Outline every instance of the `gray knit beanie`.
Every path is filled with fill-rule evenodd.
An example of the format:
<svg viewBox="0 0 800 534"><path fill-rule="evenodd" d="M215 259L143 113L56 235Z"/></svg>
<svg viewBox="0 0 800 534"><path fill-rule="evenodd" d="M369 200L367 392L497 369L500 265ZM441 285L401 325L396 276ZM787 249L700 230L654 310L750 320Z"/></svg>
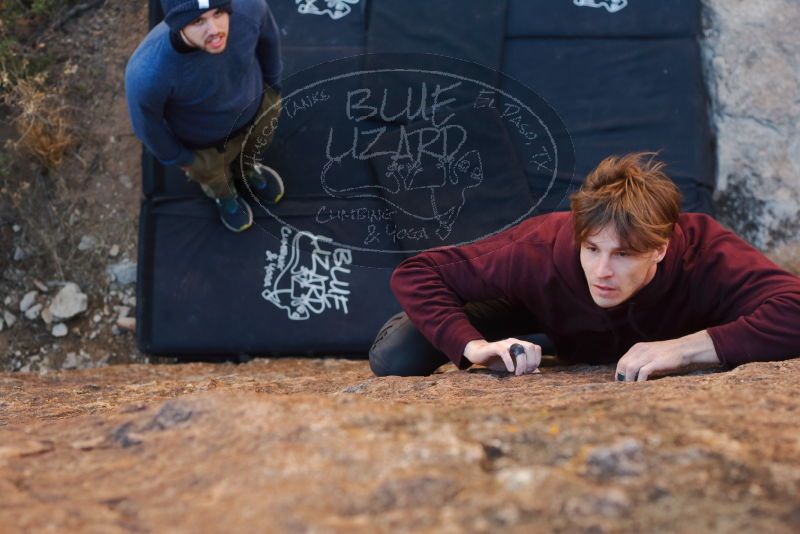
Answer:
<svg viewBox="0 0 800 534"><path fill-rule="evenodd" d="M161 0L161 4L165 15L164 19L166 23L172 31L176 32L180 30L188 24L201 16L207 11L211 9L216 9L229 8L232 0Z"/></svg>

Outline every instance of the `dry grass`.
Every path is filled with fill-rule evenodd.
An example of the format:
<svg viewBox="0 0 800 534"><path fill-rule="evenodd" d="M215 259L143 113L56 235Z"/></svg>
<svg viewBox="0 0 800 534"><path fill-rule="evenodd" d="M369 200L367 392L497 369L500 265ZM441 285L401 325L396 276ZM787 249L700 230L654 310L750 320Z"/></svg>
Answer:
<svg viewBox="0 0 800 534"><path fill-rule="evenodd" d="M13 148L34 157L46 167L52 169L60 165L66 153L77 144L62 96L57 88L46 90L43 77L12 79L4 69L0 74L3 78L3 85L6 90L2 96L2 102L12 110L13 122L19 135L18 139L10 143Z"/></svg>
<svg viewBox="0 0 800 534"><path fill-rule="evenodd" d="M12 157L0 172L0 196L8 208L11 219L21 222L26 231L18 240L18 245L29 251L35 251L41 262L28 262L27 267L37 272L40 276L64 278L67 261L64 255L73 249L65 218L76 207L68 201L69 188L61 175L53 171L59 167L78 142L61 84L51 83L45 72L31 75L27 69L28 57L22 57L16 64L0 58L0 104L4 104L7 123L13 125L14 133L8 132L9 137L2 143Z"/></svg>

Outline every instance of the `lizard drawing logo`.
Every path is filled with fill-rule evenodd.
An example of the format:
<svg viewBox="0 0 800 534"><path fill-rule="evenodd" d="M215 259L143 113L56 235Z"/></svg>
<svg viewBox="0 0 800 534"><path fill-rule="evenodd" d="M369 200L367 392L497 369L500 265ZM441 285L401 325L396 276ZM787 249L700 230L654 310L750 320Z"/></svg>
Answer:
<svg viewBox="0 0 800 534"><path fill-rule="evenodd" d="M321 179L323 188L331 197L346 198L378 198L399 211L416 220L435 223L435 234L442 240L448 237L466 201L467 190L480 186L484 179L483 163L478 150L470 150L460 154L456 153L431 157L431 153L421 154L416 157L396 153L384 169L385 185L372 186L338 187L332 184L329 176L337 164L337 160L329 160L323 169Z"/></svg>
<svg viewBox="0 0 800 534"><path fill-rule="evenodd" d="M300 14L327 15L333 20L337 20L349 14L352 10L351 5L357 4L360 0L295 0ZM326 7L320 7L317 3L324 3Z"/></svg>
<svg viewBox="0 0 800 534"><path fill-rule="evenodd" d="M625 8L628 4L628 0L573 0L574 5L581 7L605 8L610 13L615 13Z"/></svg>
<svg viewBox="0 0 800 534"><path fill-rule="evenodd" d="M278 252L266 251L266 260L262 296L265 300L286 311L290 320L306 320L329 309L335 309L347 314L350 293L349 284L343 277L351 273L352 255L350 249L338 248L333 249L330 245L331 239L304 231L296 231L284 225L281 230L281 244Z"/></svg>

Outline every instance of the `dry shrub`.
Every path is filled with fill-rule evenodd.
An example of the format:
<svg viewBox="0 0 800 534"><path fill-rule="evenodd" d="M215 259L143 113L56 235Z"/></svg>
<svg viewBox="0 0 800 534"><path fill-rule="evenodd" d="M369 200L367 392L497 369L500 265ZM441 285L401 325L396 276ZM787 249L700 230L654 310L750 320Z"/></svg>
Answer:
<svg viewBox="0 0 800 534"><path fill-rule="evenodd" d="M43 77L17 78L10 83L3 83L6 90L2 97L3 101L12 111L14 124L20 137L12 144L16 149L20 149L36 158L48 168L54 168L61 164L66 153L76 143L68 117L67 110L59 90L45 90ZM4 82L10 82L7 78Z"/></svg>

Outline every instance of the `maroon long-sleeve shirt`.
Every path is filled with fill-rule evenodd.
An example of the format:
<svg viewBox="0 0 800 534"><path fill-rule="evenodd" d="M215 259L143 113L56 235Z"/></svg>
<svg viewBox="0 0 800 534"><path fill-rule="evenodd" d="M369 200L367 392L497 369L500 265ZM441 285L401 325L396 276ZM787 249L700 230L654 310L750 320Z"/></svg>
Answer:
<svg viewBox="0 0 800 534"><path fill-rule="evenodd" d="M553 213L532 218L491 237L466 246L433 249L405 260L396 268L391 279L391 288L412 322L428 340L462 369L471 364L462 354L468 341L484 338L467 319L462 307L468 302L503 298L534 316L529 332L544 332L553 340L559 358L590 363L614 363L636 342L672 339L707 329L721 362L730 367L753 361L789 359L800 355L800 278L779 268L757 250L705 214L681 214L664 259L659 263L654 279L622 305L604 309L592 301L575 242L570 213Z"/></svg>

